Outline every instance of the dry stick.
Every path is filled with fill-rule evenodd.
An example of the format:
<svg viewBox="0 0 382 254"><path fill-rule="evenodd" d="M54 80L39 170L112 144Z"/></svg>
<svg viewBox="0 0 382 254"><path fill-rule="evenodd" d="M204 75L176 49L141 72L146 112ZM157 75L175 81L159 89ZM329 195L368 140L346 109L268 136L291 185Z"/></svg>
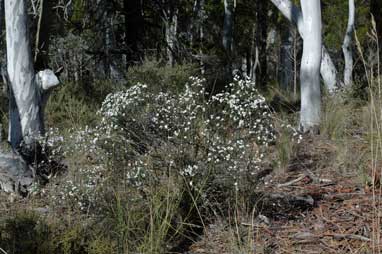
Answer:
<svg viewBox="0 0 382 254"><path fill-rule="evenodd" d="M34 62L36 62L39 53L40 47L39 49L40 37L41 25L43 17L43 11L45 11L43 7L44 7L44 0L39 0L41 1L40 4L39 17L37 27L36 37L35 46L35 51Z"/></svg>
<svg viewBox="0 0 382 254"><path fill-rule="evenodd" d="M0 247L0 251L4 254L8 254L6 251L1 248Z"/></svg>
<svg viewBox="0 0 382 254"><path fill-rule="evenodd" d="M367 242L371 241L371 239L360 235L350 234L326 234L323 236L327 236L332 237L336 239L348 239L364 241L369 241Z"/></svg>
<svg viewBox="0 0 382 254"><path fill-rule="evenodd" d="M276 186L279 188L289 186L294 184L302 180L306 177L306 175L302 175L298 177L298 178L285 183L279 184Z"/></svg>

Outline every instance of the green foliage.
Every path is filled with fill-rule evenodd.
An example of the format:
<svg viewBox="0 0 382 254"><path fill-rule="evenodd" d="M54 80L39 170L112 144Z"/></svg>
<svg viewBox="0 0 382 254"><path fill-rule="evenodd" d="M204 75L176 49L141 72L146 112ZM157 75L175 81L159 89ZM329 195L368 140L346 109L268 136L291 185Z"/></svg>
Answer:
<svg viewBox="0 0 382 254"><path fill-rule="evenodd" d="M117 253L116 243L110 238L105 238L101 236L94 235L95 239L93 240L88 244L87 251L88 254L98 254L113 253Z"/></svg>
<svg viewBox="0 0 382 254"><path fill-rule="evenodd" d="M348 110L344 107L340 107L344 105L342 105L336 101L336 98L332 99L334 100L330 99L323 104L324 108L322 116L321 128L320 129L322 134L326 135L332 139L338 139L344 136L346 130L345 126L346 122L346 118L348 117Z"/></svg>
<svg viewBox="0 0 382 254"><path fill-rule="evenodd" d="M355 114L354 115L355 110L356 100L351 98L348 98L347 94L352 92L349 91L349 93L344 92L342 94L331 96L326 97L323 102L322 118L320 130L321 130L321 134L325 135L333 140L338 140L343 138L347 135L351 133L352 128L357 128L357 124L354 122Z"/></svg>
<svg viewBox="0 0 382 254"><path fill-rule="evenodd" d="M159 61L152 59L147 59L139 66L134 66L130 68L127 74L127 80L128 86L131 86L140 83L148 85L149 89L152 91L168 91L179 92L184 89L184 86L187 82L190 76L192 76L197 72L197 68L194 66L189 64L177 65L173 67L164 64Z"/></svg>
<svg viewBox="0 0 382 254"><path fill-rule="evenodd" d="M285 172L286 171L290 161L293 159L296 153L296 147L298 140L296 143L296 131L294 131L290 125L286 126L281 126L279 136L275 145L277 157L276 158L276 164L277 162L276 168L278 168L281 172Z"/></svg>
<svg viewBox="0 0 382 254"><path fill-rule="evenodd" d="M324 42L330 51L336 52L340 51L344 37L347 25L348 19L348 1L338 0L323 0L322 3L323 7L322 11L323 23L323 32ZM371 25L369 17L369 5L362 0L355 0L356 12L356 24L357 34L361 43L361 44L365 44L367 39L366 33L370 30Z"/></svg>
<svg viewBox="0 0 382 254"><path fill-rule="evenodd" d="M100 228L95 227L91 224L76 223L68 223L65 217L58 217L48 220L45 216L41 216L29 211L22 211L6 218L0 225L0 247L8 253L21 254L82 254L84 253L93 254L116 253L116 241L112 240L103 234L99 234Z"/></svg>
<svg viewBox="0 0 382 254"><path fill-rule="evenodd" d="M66 128L78 128L87 125L91 125L96 119L96 112L104 99L110 92L118 90L118 87L110 81L106 80L97 81L92 85L69 83L62 84L53 92L48 102L46 110L46 121L48 126L61 129Z"/></svg>
<svg viewBox="0 0 382 254"><path fill-rule="evenodd" d="M171 243L175 239L177 234L184 232L184 225L180 224L174 224L175 216L180 217L182 213L180 203L182 192L179 188L182 184L170 179L166 183L156 186L151 186L151 190L147 192L146 202L130 202L138 197L131 192L128 193L124 192L115 193L114 197L111 201L112 205L109 210L110 214L109 220L118 239L118 249L120 253L138 252L141 253L164 253L168 248L167 244Z"/></svg>
<svg viewBox="0 0 382 254"><path fill-rule="evenodd" d="M49 227L34 213L24 211L18 213L13 217L7 219L0 224L0 246L9 253L20 254L48 254L52 253L53 249L52 239L50 235L51 232Z"/></svg>
<svg viewBox="0 0 382 254"><path fill-rule="evenodd" d="M84 230L80 223L76 224L72 227L63 232L63 233L59 238L58 245L60 249L62 249L62 254L80 253L84 252L85 248L84 244L85 244L84 240L86 239L85 237Z"/></svg>
<svg viewBox="0 0 382 254"><path fill-rule="evenodd" d="M92 126L69 130L64 134L49 132L47 143L52 152L58 151L66 157L65 162L69 170L65 177L59 179L59 184L42 193L57 210L65 211L76 218L84 218L87 223L69 223L58 229L54 228L55 248L63 253L101 253L109 249L121 253L164 253L186 239L192 238L203 229L203 217L217 209L224 211L231 208L221 206L223 201L236 199L233 193L249 193L253 191L253 183L263 162L263 157L274 137L273 128L269 109L264 99L257 91L249 80L236 79L228 85L231 92L216 94L206 101L205 80L191 77L182 91L177 93L181 86L178 81L173 85L180 87L165 93L141 84L133 86L126 90L109 94L104 101L98 114L100 119ZM97 105L81 97L81 88L73 86L62 87L53 105L65 105L64 101L68 98L82 100L80 105ZM78 125L85 124L84 117L77 117ZM102 218L96 226L91 220Z"/></svg>
<svg viewBox="0 0 382 254"><path fill-rule="evenodd" d="M81 23L83 19L85 16L85 1L83 0L74 0L73 3L73 14L71 17L71 22L76 23Z"/></svg>

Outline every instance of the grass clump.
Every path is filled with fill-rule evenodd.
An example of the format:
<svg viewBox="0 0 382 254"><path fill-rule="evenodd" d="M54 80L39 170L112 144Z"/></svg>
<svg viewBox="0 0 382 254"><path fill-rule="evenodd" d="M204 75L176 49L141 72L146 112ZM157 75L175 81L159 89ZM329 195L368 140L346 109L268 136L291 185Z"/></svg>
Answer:
<svg viewBox="0 0 382 254"><path fill-rule="evenodd" d="M49 236L51 232L49 226L44 223L37 215L32 212L23 211L17 213L13 216L2 221L0 225L0 246L9 253L30 254L49 254L54 250L54 246L52 242L52 238Z"/></svg>
<svg viewBox="0 0 382 254"><path fill-rule="evenodd" d="M139 66L133 66L129 68L127 75L127 82L128 86L133 86L138 83L146 84L150 90L163 91L171 91L178 92L182 91L190 76L192 76L196 74L198 70L197 66L195 66L188 64L177 65L173 67L156 60L148 58Z"/></svg>
<svg viewBox="0 0 382 254"><path fill-rule="evenodd" d="M61 249L69 249L75 253L80 249L87 253L116 248L118 253L161 253L187 247L197 235L201 234L207 221L219 211L226 212L231 207L221 207L223 203L235 201L237 193L247 194L254 191L253 185L256 180L256 176L265 162L264 157L275 137L273 122L270 111L263 98L256 90L250 81L237 78L226 87L231 91L217 94L206 100L205 80L191 77L180 93L169 91L165 93L152 91L147 85L138 84L125 90L109 94L103 102L93 126L82 128L74 128L61 137L53 132L47 139L51 151L57 150L65 156L65 162L69 168L67 175L55 186L42 195L49 195L56 209L66 211L76 217L84 215L89 225L65 230L66 234L61 234ZM99 234L100 238L92 234L80 239L75 238L90 227ZM96 218L100 221L98 226L94 226L90 221ZM103 245L105 239L114 239L110 245ZM71 241L84 242L77 246Z"/></svg>

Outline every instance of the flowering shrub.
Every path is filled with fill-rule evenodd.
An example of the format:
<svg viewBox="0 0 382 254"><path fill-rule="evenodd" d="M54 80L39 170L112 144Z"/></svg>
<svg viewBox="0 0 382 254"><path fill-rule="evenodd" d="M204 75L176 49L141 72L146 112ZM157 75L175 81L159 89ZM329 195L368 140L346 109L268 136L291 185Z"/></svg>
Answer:
<svg viewBox="0 0 382 254"><path fill-rule="evenodd" d="M205 80L192 77L182 93L178 94L166 93L151 93L146 85L138 84L125 91L108 95L99 112L102 120L98 130L105 136L99 139L99 145L112 152L110 154L119 165L126 160L125 175L129 183L141 185L158 177L158 169L162 168L164 173L170 169L194 184L200 182L194 179L204 179L208 175L228 181L233 186L245 176L256 174L262 163L265 149L275 138L269 110L264 98L259 94L250 80L241 80L237 78L227 88L227 92L214 95L208 97L205 90ZM156 165L160 162L161 166Z"/></svg>
<svg viewBox="0 0 382 254"><path fill-rule="evenodd" d="M71 200L83 210L89 210L97 197L97 188L111 184L134 188L141 191L136 193L144 193L148 186L156 185L170 177L176 177L187 183L188 187L199 192L223 192L242 188L245 184L252 181L262 167L269 144L276 139L270 111L264 99L256 90L252 81L237 78L226 87L226 92L212 95L205 93L205 79L192 77L181 93L177 94L169 92L152 92L146 85L140 84L131 87L125 91L109 94L104 101L98 113L100 121L96 127L70 131L69 138L70 145L66 144L66 151L60 152L67 155L83 154L86 161L76 172L77 176L65 182L57 198L59 200Z"/></svg>

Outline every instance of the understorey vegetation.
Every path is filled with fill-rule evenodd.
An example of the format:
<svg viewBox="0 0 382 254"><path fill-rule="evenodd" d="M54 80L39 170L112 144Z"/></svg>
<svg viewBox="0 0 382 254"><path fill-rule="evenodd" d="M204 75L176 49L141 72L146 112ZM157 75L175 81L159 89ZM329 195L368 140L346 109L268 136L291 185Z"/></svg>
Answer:
<svg viewBox="0 0 382 254"><path fill-rule="evenodd" d="M274 194L268 188L288 188L291 172L305 172L305 179L320 181L332 179L320 171L329 166L336 168L336 173L356 175L358 183L369 185L373 181L368 168L369 158L368 144L359 145L354 136L376 143L376 136L368 137L372 106L362 106L363 99L348 101L353 96L351 91L335 96L325 97L320 139L301 134L292 126L298 115L289 113L293 103L293 96L280 97L279 92L262 96L251 79L237 76L227 85L224 92L208 93L208 81L192 75L183 85L179 84L172 89L162 90L155 86L138 82L118 89L105 82L105 91L94 91L98 95L92 103L84 100L80 91L71 89L71 83L58 89L47 109L56 108L56 103L66 105L54 114L48 114L46 137L39 141L49 160L40 164L51 168L52 162L60 166L49 171L48 181L32 184L27 200L12 195L7 197L9 214L0 219L0 247L14 253L177 253L202 245L216 248L219 237L228 240L224 248L230 253L252 253L254 245L259 250L271 249L248 224L267 223L269 219L299 218L299 212L315 209L308 196ZM62 119L63 112L71 117ZM73 101L80 107L72 108ZM54 123L60 118L60 126ZM376 89L374 81L370 88Z"/></svg>
<svg viewBox="0 0 382 254"><path fill-rule="evenodd" d="M0 63L1 67L0 94L0 254L193 254L382 253L382 76L381 72L382 0L96 0L0 0Z"/></svg>
<svg viewBox="0 0 382 254"><path fill-rule="evenodd" d="M50 159L67 166L67 172L57 172L51 175L52 179L48 186L32 186L31 196L49 200L49 208L57 212L64 210L76 216L83 217L91 224L83 227L98 227L102 241L90 240L80 247L92 253L93 244L99 244L98 248L110 248L116 251L120 248L127 252L162 253L189 244L200 236L204 226L212 221L213 216L227 214L240 196L240 202L249 202L250 193L254 193L264 167L269 166L270 162L266 155L277 141L277 133L274 124L274 116L265 99L257 90L253 82L248 79L236 77L232 83L227 84L226 92L212 94L206 92L206 80L191 76L181 92L155 92L147 85L139 83L121 91L108 94L95 114L95 119L93 124L80 128L74 128L64 131L57 129L50 129L41 144L51 154ZM284 129L294 132L294 136L298 138L297 132L288 125ZM52 248L63 249L60 245L51 245ZM70 249L69 253L75 253L76 249ZM97 221L101 225L91 225ZM114 241L105 241L114 237Z"/></svg>

